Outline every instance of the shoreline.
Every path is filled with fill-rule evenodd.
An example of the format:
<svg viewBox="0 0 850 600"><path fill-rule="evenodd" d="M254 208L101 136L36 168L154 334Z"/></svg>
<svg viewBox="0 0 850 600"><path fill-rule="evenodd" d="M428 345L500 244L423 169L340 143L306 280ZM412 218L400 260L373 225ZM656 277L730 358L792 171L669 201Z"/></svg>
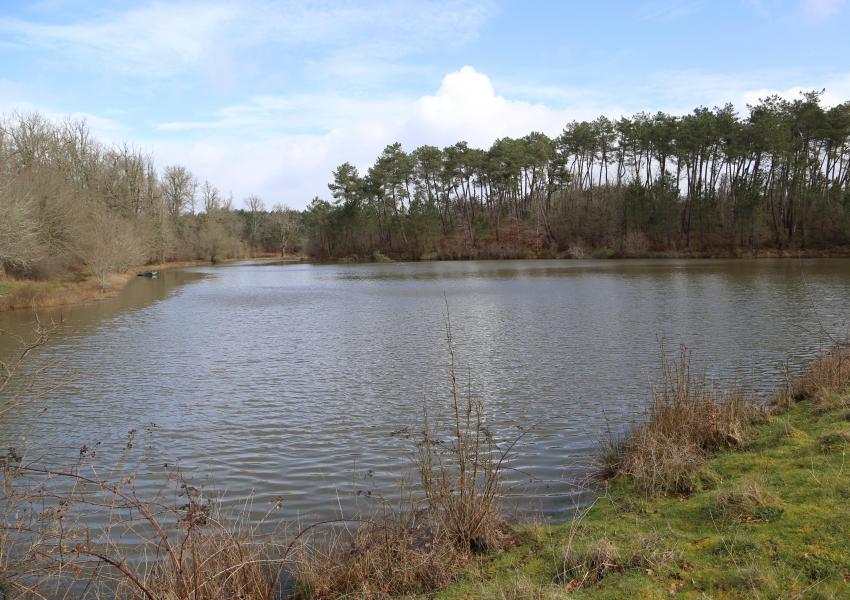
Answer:
<svg viewBox="0 0 850 600"><path fill-rule="evenodd" d="M691 260L709 260L714 259L735 260L788 259L817 259L850 258L850 247L837 250L822 251L818 250L767 250L755 252L663 252L628 255L617 253L592 253L582 256L571 256L566 253L534 255L536 254L508 253L503 254L484 253L480 255L468 254L453 256L428 256L416 258L388 255L377 253L371 257L355 255L327 257L313 256L303 257L307 261L322 264L377 264L399 262L441 262L519 260L666 260L674 259Z"/></svg>
<svg viewBox="0 0 850 600"><path fill-rule="evenodd" d="M597 599L685 597L747 598L752 597L842 597L850 587L850 559L845 545L850 536L850 476L844 463L850 450L850 353L840 346L816 358L804 371L770 396L755 399L756 411L747 418L739 440L708 452L706 459L692 464L681 489L661 489L656 479L648 486L630 469L598 473L598 495L587 508L576 508L574 519L554 524L527 522L514 526L518 546L476 560L457 581L429 596L438 599L507 598L586 598ZM636 429L615 443L643 442ZM604 470L609 459L607 452L600 458Z"/></svg>
<svg viewBox="0 0 850 600"><path fill-rule="evenodd" d="M266 255L219 260L216 264L206 260L188 260L142 265L124 273L112 273L107 278L107 287L102 290L94 276L80 272L70 273L58 278L47 280L0 280L0 313L21 310L51 308L89 304L112 298L118 295L140 270L151 271L169 270L199 266L214 266L254 260L261 261L297 261L326 265L382 264L405 263L524 260L530 261L561 260L567 261L648 260L768 260L772 259L791 260L837 259L850 258L850 248L837 252L798 251L794 252L771 251L741 254L727 253L662 253L633 256L606 255L601 257L535 256L531 257L511 256L448 257L416 259L381 257L377 259L361 259L357 257L324 258L299 255L274 256Z"/></svg>
<svg viewBox="0 0 850 600"><path fill-rule="evenodd" d="M14 311L53 308L90 304L113 298L120 294L129 282L141 271L160 271L202 266L211 266L227 264L248 260L264 260L268 261L292 259L292 256L262 256L220 260L215 263L205 260L188 260L144 265L140 265L124 273L112 273L107 278L107 287L101 288L95 276L79 272L70 273L61 277L48 280L0 280L0 313Z"/></svg>

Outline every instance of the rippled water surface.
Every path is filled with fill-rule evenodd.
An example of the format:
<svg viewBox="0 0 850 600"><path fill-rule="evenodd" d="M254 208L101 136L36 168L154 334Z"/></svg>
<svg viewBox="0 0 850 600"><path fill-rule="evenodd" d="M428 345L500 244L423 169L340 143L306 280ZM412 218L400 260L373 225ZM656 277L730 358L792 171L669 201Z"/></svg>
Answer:
<svg viewBox="0 0 850 600"><path fill-rule="evenodd" d="M405 432L416 434L425 402L435 414L447 403L448 379L443 319L448 299L464 385L485 399L489 426L506 440L522 426L528 431L510 461L511 501L518 510L558 517L568 514L580 497L575 488L605 430L619 430L635 419L657 373L662 345L670 350L683 343L692 348L695 363L712 378L734 378L766 388L780 382L787 362L795 368L829 342L823 331L844 336L850 308L850 260L816 261L526 261L343 265L252 263L166 272L157 280L136 278L117 299L42 315L65 320L61 332L37 355L34 365L52 360L75 377L47 402L1 417L0 446L26 447L29 459L75 458L82 446L97 447L100 458L119 453L130 429L136 429L144 485L152 486L164 464L177 462L233 503L254 495L257 514L280 496L291 518L322 518L366 503L358 492L388 493L395 478L409 469L412 443ZM33 316L24 313L0 313L0 328L23 331Z"/></svg>

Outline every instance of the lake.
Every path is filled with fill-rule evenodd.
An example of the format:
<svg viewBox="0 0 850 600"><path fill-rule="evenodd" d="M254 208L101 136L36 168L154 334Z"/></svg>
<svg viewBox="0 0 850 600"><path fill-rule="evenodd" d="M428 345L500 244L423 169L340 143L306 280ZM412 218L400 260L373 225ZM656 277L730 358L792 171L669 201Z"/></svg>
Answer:
<svg viewBox="0 0 850 600"><path fill-rule="evenodd" d="M42 312L42 319L62 319L61 328L32 361L31 368L51 362L47 377L66 382L47 400L1 417L0 446L25 448L29 459L51 463L74 460L84 446L95 449L105 463L122 453L129 430L135 430L140 489L153 491L166 465L179 465L210 493L222 494L233 506L253 496L252 515L260 517L275 500L283 500L285 518L312 520L370 508L375 497L393 495L398 479L409 473L424 405L438 420L448 407L449 382L444 313L448 303L463 387L484 399L487 425L502 441L527 432L509 459L507 504L520 514L565 519L588 497L581 486L602 437L635 423L659 373L662 350L673 355L682 343L691 349L694 367L713 381L737 381L765 392L831 342L829 336L846 337L850 305L850 260L762 260L507 261L324 265L301 263L249 262L162 272L159 279L135 278L118 297L92 305ZM25 332L31 313L0 313L0 329ZM7 338L0 354L12 351Z"/></svg>

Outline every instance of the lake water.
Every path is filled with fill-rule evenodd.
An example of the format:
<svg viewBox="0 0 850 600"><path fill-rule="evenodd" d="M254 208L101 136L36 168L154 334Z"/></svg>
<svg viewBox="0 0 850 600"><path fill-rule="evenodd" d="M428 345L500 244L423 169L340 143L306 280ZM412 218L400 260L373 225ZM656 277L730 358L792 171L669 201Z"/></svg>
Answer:
<svg viewBox="0 0 850 600"><path fill-rule="evenodd" d="M397 479L410 471L413 443L425 403L434 416L447 409L449 380L443 315L448 301L463 383L485 400L487 425L502 439L511 439L522 426L527 432L509 460L509 504L519 512L563 519L586 497L578 487L606 430L619 431L638 418L659 370L662 347L671 353L684 343L692 350L695 367L714 380L735 380L765 390L781 382L787 364L796 369L835 336L845 337L850 313L850 260L793 260L513 261L334 265L251 263L163 272L157 280L135 278L117 299L42 314L42 319L63 319L62 328L31 363L31 368L55 360L50 377L69 380L48 400L0 417L0 447L26 448L28 459L49 462L75 459L83 446L96 447L103 461L122 452L130 429L136 429L141 490L154 489L165 464L179 464L207 489L236 504L253 495L256 516L282 498L285 518L311 520L370 507L371 497L393 493ZM0 313L0 328L23 332L32 320L30 313Z"/></svg>

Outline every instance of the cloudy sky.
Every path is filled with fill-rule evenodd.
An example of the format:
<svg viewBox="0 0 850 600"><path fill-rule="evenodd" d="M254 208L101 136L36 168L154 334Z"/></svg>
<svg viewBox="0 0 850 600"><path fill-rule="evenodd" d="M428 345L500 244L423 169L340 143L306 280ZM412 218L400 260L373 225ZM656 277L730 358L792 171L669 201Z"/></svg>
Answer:
<svg viewBox="0 0 850 600"><path fill-rule="evenodd" d="M759 0L557 1L461 0L292 2L268 0L173 2L122 1L0 0L0 112L37 110L52 117L81 116L106 143L125 141L154 154L159 165L182 164L239 198L257 192L269 205L281 202L300 209L315 195L326 196L330 170L347 160L364 170L387 143L400 140L408 150L420 144L448 145L462 139L484 147L500 136L521 136L535 129L555 136L569 120L653 110L685 113L696 107L733 102L744 111L747 103L772 92L793 96L801 89L825 89L827 103L850 100L850 4L843 0Z"/></svg>

